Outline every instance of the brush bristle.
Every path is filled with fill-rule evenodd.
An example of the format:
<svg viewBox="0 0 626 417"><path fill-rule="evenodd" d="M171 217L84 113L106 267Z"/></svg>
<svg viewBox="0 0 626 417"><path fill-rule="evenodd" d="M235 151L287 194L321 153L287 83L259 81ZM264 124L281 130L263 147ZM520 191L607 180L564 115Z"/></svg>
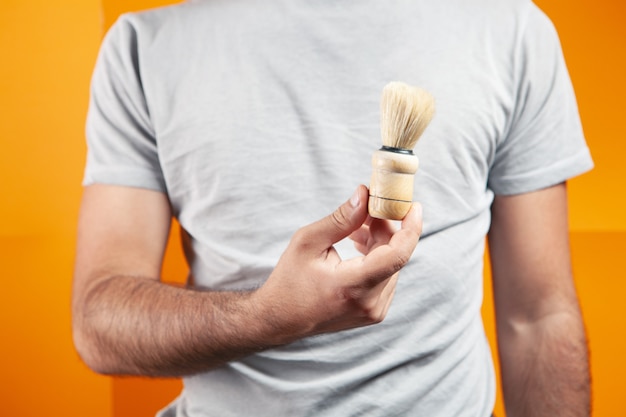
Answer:
<svg viewBox="0 0 626 417"><path fill-rule="evenodd" d="M425 129L430 122L434 114L434 99L429 93L422 89L399 82L391 82L384 87L381 100L381 130L383 145L389 147L412 150Z"/></svg>

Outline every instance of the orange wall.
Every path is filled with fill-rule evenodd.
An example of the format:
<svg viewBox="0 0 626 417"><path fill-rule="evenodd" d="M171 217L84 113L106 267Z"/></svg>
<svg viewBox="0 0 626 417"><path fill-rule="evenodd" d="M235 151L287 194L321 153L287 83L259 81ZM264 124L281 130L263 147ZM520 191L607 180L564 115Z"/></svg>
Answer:
<svg viewBox="0 0 626 417"><path fill-rule="evenodd" d="M83 131L90 73L101 37L100 22L101 4L95 0L1 0L0 8L0 278L3 284L0 293L0 379L0 414L8 416L82 416L111 417L111 388L109 380L94 375L82 365L74 352L71 341L69 303L75 227L85 149Z"/></svg>
<svg viewBox="0 0 626 417"><path fill-rule="evenodd" d="M120 12L173 3L169 0L28 0L2 0L0 7L0 111L0 196L0 275L5 281L0 297L0 332L3 336L0 351L2 414L26 417L48 415L110 417L151 416L181 389L178 380L146 380L134 378L111 378L94 375L80 363L71 345L69 302L75 227L85 149L83 135L89 79L104 26L108 27ZM570 182L572 245L576 280L589 333L594 379L594 411L597 416L626 415L626 406L621 399L622 376L626 373L626 338L620 334L626 329L626 304L621 300L626 292L626 202L622 183L626 178L626 165L620 161L626 154L626 114L622 98L626 96L626 25L626 4L621 0L577 0L568 1L538 0L538 4L551 16L559 31L578 98L585 131L597 166L593 172ZM180 280L184 267L179 249L170 249L163 274L171 280ZM484 313L488 333L493 342L493 312L487 280ZM497 407L498 416L504 415L500 398Z"/></svg>
<svg viewBox="0 0 626 417"><path fill-rule="evenodd" d="M626 3L622 0L573 0L565 2L560 0L537 0L538 4L553 20L560 34L567 62L577 95L584 128L596 165L593 171L571 183L571 226L574 231L615 231L626 232L626 199L624 183L626 179L626 167L622 159L626 156L626 112L623 98L626 97L626 83L624 79L626 72Z"/></svg>

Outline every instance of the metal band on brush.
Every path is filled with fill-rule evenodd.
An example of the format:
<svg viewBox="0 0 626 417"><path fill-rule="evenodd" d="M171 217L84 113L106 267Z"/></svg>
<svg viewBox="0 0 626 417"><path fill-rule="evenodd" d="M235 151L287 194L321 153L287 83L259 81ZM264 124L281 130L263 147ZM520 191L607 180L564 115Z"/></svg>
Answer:
<svg viewBox="0 0 626 417"><path fill-rule="evenodd" d="M398 148L394 147L386 146L383 145L380 149L382 151L392 152L401 154L414 155L413 150L409 149Z"/></svg>

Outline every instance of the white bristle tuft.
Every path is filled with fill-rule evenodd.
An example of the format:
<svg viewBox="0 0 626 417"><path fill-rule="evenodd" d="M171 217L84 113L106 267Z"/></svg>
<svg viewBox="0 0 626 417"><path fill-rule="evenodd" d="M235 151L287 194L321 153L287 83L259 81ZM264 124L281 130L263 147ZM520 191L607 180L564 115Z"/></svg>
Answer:
<svg viewBox="0 0 626 417"><path fill-rule="evenodd" d="M412 150L425 129L430 122L434 114L434 99L429 93L422 89L399 82L390 82L383 89L381 101L381 130L383 146L408 150Z"/></svg>

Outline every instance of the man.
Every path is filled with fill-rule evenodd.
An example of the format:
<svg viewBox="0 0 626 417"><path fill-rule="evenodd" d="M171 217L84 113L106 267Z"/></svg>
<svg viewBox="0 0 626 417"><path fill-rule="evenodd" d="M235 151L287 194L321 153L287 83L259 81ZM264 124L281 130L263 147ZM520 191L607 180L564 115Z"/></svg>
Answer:
<svg viewBox="0 0 626 417"><path fill-rule="evenodd" d="M102 374L184 375L185 389L160 416L489 416L493 408L495 377L480 317L484 239L489 234L503 386L508 415L584 416L589 414L589 385L585 336L569 265L565 180L592 168L556 32L546 17L529 1L365 2L206 0L125 16L108 33L95 69L87 131L89 151L79 229L74 294L74 332L77 349L88 365ZM415 149L421 160L415 187L416 204L399 226L367 217L367 188L370 155L378 146L378 99L382 86L393 79L420 86L435 96L437 114ZM178 218L191 271L188 288L175 288L158 282L171 216ZM332 208L352 192L352 196L332 213Z"/></svg>

